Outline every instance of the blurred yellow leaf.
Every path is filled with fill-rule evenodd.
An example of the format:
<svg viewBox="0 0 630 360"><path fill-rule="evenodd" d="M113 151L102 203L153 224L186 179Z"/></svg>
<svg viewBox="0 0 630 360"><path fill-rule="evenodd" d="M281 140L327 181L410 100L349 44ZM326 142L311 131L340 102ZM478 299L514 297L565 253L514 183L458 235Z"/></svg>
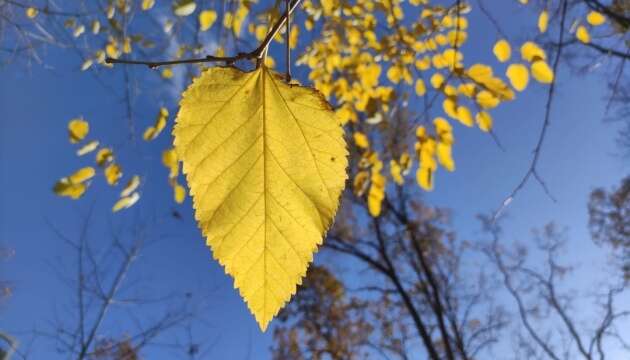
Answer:
<svg viewBox="0 0 630 360"><path fill-rule="evenodd" d="M217 18L217 14L215 11L211 10L203 10L199 15L199 19L200 29L201 31L205 31L212 27Z"/></svg>
<svg viewBox="0 0 630 360"><path fill-rule="evenodd" d="M171 79L174 75L173 70L169 67L162 69L161 76L165 79Z"/></svg>
<svg viewBox="0 0 630 360"><path fill-rule="evenodd" d="M539 60L534 62L531 66L531 71L532 75L538 82L543 83L550 83L554 80L554 75L553 71L544 60Z"/></svg>
<svg viewBox="0 0 630 360"><path fill-rule="evenodd" d="M69 182L75 184L81 183L86 181L92 178L95 174L95 169L91 167L85 167L80 169L68 177Z"/></svg>
<svg viewBox="0 0 630 360"><path fill-rule="evenodd" d="M122 176L122 170L120 166L118 164L112 163L105 168L104 172L106 179L107 183L112 186L117 185L117 184L119 180Z"/></svg>
<svg viewBox="0 0 630 360"><path fill-rule="evenodd" d="M140 178L138 175L134 175L131 180L127 183L122 191L121 190L120 196L122 197L126 197L128 196L137 189L140 184Z"/></svg>
<svg viewBox="0 0 630 360"><path fill-rule="evenodd" d="M362 133L357 131L358 132L354 132L353 136L355 144L358 146L356 147L362 148L364 149L369 147L369 141L366 135Z"/></svg>
<svg viewBox="0 0 630 360"><path fill-rule="evenodd" d="M96 157L96 162L98 166L102 167L109 162L113 160L113 151L109 148L102 148L97 152Z"/></svg>
<svg viewBox="0 0 630 360"><path fill-rule="evenodd" d="M165 128L168 116L168 111L166 108L162 107L160 110L153 126L148 126L143 134L143 139L146 141L150 141L156 139L162 131Z"/></svg>
<svg viewBox="0 0 630 360"><path fill-rule="evenodd" d="M142 0L142 2L141 6L142 10L146 11L151 9L155 4L155 0Z"/></svg>
<svg viewBox="0 0 630 360"><path fill-rule="evenodd" d="M71 183L65 178L63 178L54 185L53 190L56 195L61 196L69 197L76 200L82 196L87 189L87 185L83 183L75 184Z"/></svg>
<svg viewBox="0 0 630 360"><path fill-rule="evenodd" d="M26 16L31 19L35 18L38 14L38 10L36 8L32 7L28 7L25 11Z"/></svg>
<svg viewBox="0 0 630 360"><path fill-rule="evenodd" d="M451 172L455 170L455 165L454 161L452 157L452 147L448 144L440 142L436 147L436 153L439 161L442 166L447 170Z"/></svg>
<svg viewBox="0 0 630 360"><path fill-rule="evenodd" d="M493 52L497 59L501 62L505 62L509 60L511 56L511 48L509 44L506 40L502 39L502 40L497 41L493 48Z"/></svg>
<svg viewBox="0 0 630 360"><path fill-rule="evenodd" d="M546 32L548 27L549 15L547 10L543 10L540 14L538 20L538 28L541 34Z"/></svg>
<svg viewBox="0 0 630 360"><path fill-rule="evenodd" d="M96 150L99 145L99 141L95 140L93 140L84 145L79 149L78 149L76 153L78 156L82 156Z"/></svg>
<svg viewBox="0 0 630 360"><path fill-rule="evenodd" d="M606 19L604 15L596 11L590 11L587 16L587 21L590 25L594 26L598 26L603 24L604 22L605 24Z"/></svg>
<svg viewBox="0 0 630 360"><path fill-rule="evenodd" d="M335 214L346 179L347 152L342 129L330 107L321 94L309 88L286 84L282 76L262 66L256 70L246 73L234 68L215 67L207 70L183 93L174 131L177 154L182 161L199 225L215 257L235 279L235 284L263 330L295 291Z"/></svg>
<svg viewBox="0 0 630 360"><path fill-rule="evenodd" d="M477 124L481 130L485 132L489 132L492 128L493 124L493 120L490 114L484 111L482 111L478 113L477 112L476 119Z"/></svg>
<svg viewBox="0 0 630 360"><path fill-rule="evenodd" d="M194 12L196 8L196 4L194 0L176 0L173 5L173 11L175 15L184 17L190 15Z"/></svg>
<svg viewBox="0 0 630 360"><path fill-rule="evenodd" d="M132 206L139 200L140 196L138 192L134 192L134 193L128 196L121 197L114 205L112 208L112 212L116 212L121 210L124 209L130 208Z"/></svg>
<svg viewBox="0 0 630 360"><path fill-rule="evenodd" d="M585 26L581 25L577 28L576 34L576 38L583 43L589 43L591 39L590 35L587 28Z"/></svg>
<svg viewBox="0 0 630 360"><path fill-rule="evenodd" d="M506 71L506 75L510 81L511 85L518 91L523 91L527 86L529 79L529 72L526 66L522 64L511 64Z"/></svg>
<svg viewBox="0 0 630 360"><path fill-rule="evenodd" d="M424 96L426 93L426 87L424 81L421 79L417 79L415 85L415 91L418 96Z"/></svg>
<svg viewBox="0 0 630 360"><path fill-rule="evenodd" d="M174 199L176 203L181 204L185 200L186 192L185 188L181 185L177 183L175 183L173 188L174 192Z"/></svg>
<svg viewBox="0 0 630 360"><path fill-rule="evenodd" d="M81 118L76 118L78 119L73 119L69 122L68 127L69 139L71 143L77 143L83 140L89 132L89 123Z"/></svg>
<svg viewBox="0 0 630 360"><path fill-rule="evenodd" d="M546 61L546 54L543 49L533 42L529 41L524 43L521 47L521 55L523 59L530 62L535 61L541 59Z"/></svg>

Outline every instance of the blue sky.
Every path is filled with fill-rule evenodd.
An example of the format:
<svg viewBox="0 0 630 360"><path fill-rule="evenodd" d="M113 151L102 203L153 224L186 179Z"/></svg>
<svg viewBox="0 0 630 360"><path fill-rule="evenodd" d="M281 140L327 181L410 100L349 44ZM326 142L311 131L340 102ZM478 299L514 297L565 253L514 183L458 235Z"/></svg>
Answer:
<svg viewBox="0 0 630 360"><path fill-rule="evenodd" d="M11 65L0 70L0 244L15 249L15 256L0 267L1 274L14 282L14 297L0 306L0 328L15 334L35 327L45 329L55 309L71 301L71 296L52 269L57 262L70 267L69 251L52 232L49 223L72 237L79 233L78 218L94 205L94 222L90 229L91 240L98 244L108 241L110 228L132 223L135 216L140 218L157 217L158 221L149 225L151 236L159 240L144 252L133 274L156 294L168 291L189 291L207 296L208 306L202 315L210 325L199 330L198 337L214 343L211 354L217 357L267 359L273 328L262 334L232 285L232 281L212 258L193 220L190 200L175 206L167 179L167 171L160 163L160 153L171 140L165 131L156 142L135 144L128 142L124 106L87 73L78 71L79 60L69 50L49 49L44 55L52 69ZM510 205L504 226L507 239L527 242L530 238L530 229L552 221L569 228L571 258L585 266L590 279L597 280L601 274L591 269L604 269L605 254L593 246L588 236L586 202L593 187L615 185L629 170L627 160L616 155L619 151L614 142L617 130L614 124L604 124L606 85L598 73L576 76L563 67L558 76L557 100L553 105L552 121L538 168L557 201L553 203L536 183L530 182ZM438 172L435 191L424 197L430 204L452 208L453 224L460 237L475 241L481 237L475 215L495 210L518 183L528 167L542 122L547 88L535 83L514 102L502 106L493 113L496 133L505 147L503 153L486 134L455 125L457 171L451 174ZM109 188L99 178L84 198L76 202L56 197L50 189L55 180L92 161L74 156L75 148L67 142L66 125L69 119L83 115L91 124L91 136L116 147L126 174L140 174L145 180L140 203L129 211L112 215L109 210L120 189ZM151 103L151 99L168 94L172 89L157 80L157 76L142 66L130 70L141 94L135 104L136 128L141 130L153 122L159 104ZM490 61L492 45L497 39L494 31L475 8L470 16L470 41L464 50L468 61ZM502 2L494 11L501 18L516 19L504 23L510 34L534 34L536 15L514 3ZM39 338L34 346L34 358L54 359L48 341ZM109 83L119 86L123 68L117 66L107 74ZM183 214L181 221L167 217L172 208ZM108 326L114 329L125 320L114 319ZM298 78L305 79L305 68L297 69ZM175 98L166 103L174 114Z"/></svg>

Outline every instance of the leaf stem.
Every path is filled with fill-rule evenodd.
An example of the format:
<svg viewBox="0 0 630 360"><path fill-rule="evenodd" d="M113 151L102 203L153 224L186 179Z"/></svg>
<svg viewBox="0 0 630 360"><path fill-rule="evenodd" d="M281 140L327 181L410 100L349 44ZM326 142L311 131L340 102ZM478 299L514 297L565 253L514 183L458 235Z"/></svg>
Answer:
<svg viewBox="0 0 630 360"><path fill-rule="evenodd" d="M126 59L116 59L107 57L105 62L109 64L121 64L144 65L152 69L167 65L188 64L194 63L217 62L224 62L230 64L240 60L256 60L258 64L265 55L271 42L284 24L289 24L288 19L289 17L301 2L303 0L287 0L288 5L287 10L276 22L256 49L246 53L238 53L237 55L225 57L209 55L201 58L195 58L178 60L158 61L146 61Z"/></svg>

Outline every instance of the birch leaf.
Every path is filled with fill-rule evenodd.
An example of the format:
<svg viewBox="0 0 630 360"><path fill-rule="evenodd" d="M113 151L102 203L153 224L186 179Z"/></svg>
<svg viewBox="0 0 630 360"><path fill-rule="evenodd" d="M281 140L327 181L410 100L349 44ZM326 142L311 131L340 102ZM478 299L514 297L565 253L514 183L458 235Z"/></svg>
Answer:
<svg viewBox="0 0 630 360"><path fill-rule="evenodd" d="M342 129L332 110L321 94L309 88L286 84L279 75L263 66L257 70L245 73L233 68L213 68L206 71L184 92L174 130L174 144L188 182L197 221L216 259L234 279L234 283L264 332L272 319L296 291L316 250L333 219L346 178L347 152Z"/></svg>

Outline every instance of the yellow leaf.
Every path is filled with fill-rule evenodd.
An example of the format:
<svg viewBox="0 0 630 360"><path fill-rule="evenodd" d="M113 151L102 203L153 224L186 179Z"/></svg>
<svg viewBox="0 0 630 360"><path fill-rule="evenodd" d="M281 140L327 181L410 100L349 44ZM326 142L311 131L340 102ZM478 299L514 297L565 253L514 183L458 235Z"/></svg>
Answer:
<svg viewBox="0 0 630 360"><path fill-rule="evenodd" d="M174 75L173 70L170 68L164 68L161 73L161 76L165 79L171 79Z"/></svg>
<svg viewBox="0 0 630 360"><path fill-rule="evenodd" d="M500 100L490 92L486 90L482 90L477 94L476 99L477 102L481 108L486 109L491 109L496 107L500 102Z"/></svg>
<svg viewBox="0 0 630 360"><path fill-rule="evenodd" d="M117 185L118 181L122 176L122 170L121 168L118 164L112 163L105 168L104 172L106 179L107 183L112 186Z"/></svg>
<svg viewBox="0 0 630 360"><path fill-rule="evenodd" d="M113 212L121 211L120 210L129 208L135 204L139 199L140 197L138 192L134 192L133 194L120 198L114 205L112 209Z"/></svg>
<svg viewBox="0 0 630 360"><path fill-rule="evenodd" d="M84 182L92 178L95 174L95 169L91 167L85 167L78 170L74 173L68 177L68 181L73 184L83 183Z"/></svg>
<svg viewBox="0 0 630 360"><path fill-rule="evenodd" d="M430 191L433 190L433 169L428 167L419 167L417 173L417 180L420 187L426 191Z"/></svg>
<svg viewBox="0 0 630 360"><path fill-rule="evenodd" d="M535 61L541 59L546 61L546 54L543 49L533 42L529 41L521 45L521 55L523 59L530 62Z"/></svg>
<svg viewBox="0 0 630 360"><path fill-rule="evenodd" d="M87 185L84 183L74 184L69 182L67 178L63 178L54 185L53 190L56 195L61 196L69 197L76 200L82 196L87 189Z"/></svg>
<svg viewBox="0 0 630 360"><path fill-rule="evenodd" d="M113 160L113 151L109 148L102 148L97 152L96 157L96 161L97 165L101 167Z"/></svg>
<svg viewBox="0 0 630 360"><path fill-rule="evenodd" d="M37 9L32 7L28 7L25 11L26 16L31 19L35 18L38 14L38 10Z"/></svg>
<svg viewBox="0 0 630 360"><path fill-rule="evenodd" d="M527 86L529 79L529 72L526 66L522 64L512 64L507 68L506 74L509 79L512 86L518 91L523 91Z"/></svg>
<svg viewBox="0 0 630 360"><path fill-rule="evenodd" d="M155 0L142 0L142 2L141 6L142 10L146 11L151 9L154 5L155 4Z"/></svg>
<svg viewBox="0 0 630 360"><path fill-rule="evenodd" d="M390 160L390 173L396 184L401 185L405 182L402 176L402 169L400 165L394 160L392 160L394 159Z"/></svg>
<svg viewBox="0 0 630 360"><path fill-rule="evenodd" d="M465 106L458 106L456 112L456 118L464 125L470 127L472 127L474 123L472 115L469 109Z"/></svg>
<svg viewBox="0 0 630 360"><path fill-rule="evenodd" d="M604 15L596 11L590 11L587 16L587 21L590 25L594 26L598 26L603 24L604 22L605 24L606 19Z"/></svg>
<svg viewBox="0 0 630 360"><path fill-rule="evenodd" d="M485 132L489 132L492 128L493 122L493 120L490 114L484 111L482 111L476 114L476 121L480 129Z"/></svg>
<svg viewBox="0 0 630 360"><path fill-rule="evenodd" d="M155 122L153 126L148 126L143 135L143 139L146 141L150 141L156 139L162 131L166 125L168 113L167 109L162 107L159 112Z"/></svg>
<svg viewBox="0 0 630 360"><path fill-rule="evenodd" d="M122 197L126 197L130 195L137 189L140 184L140 178L138 175L134 175L130 181L129 181L121 192L120 195Z"/></svg>
<svg viewBox="0 0 630 360"><path fill-rule="evenodd" d="M531 66L531 71L532 75L538 82L545 83L550 83L554 80L554 75L553 71L544 60L539 60L534 62Z"/></svg>
<svg viewBox="0 0 630 360"><path fill-rule="evenodd" d="M381 175L379 171L375 171L373 170L371 178L371 184L370 189L368 193L368 211L372 217L378 217L381 212L382 202L385 197L385 190L386 178Z"/></svg>
<svg viewBox="0 0 630 360"><path fill-rule="evenodd" d="M421 79L417 79L415 85L415 91L418 96L424 96L426 93L426 87L424 81Z"/></svg>
<svg viewBox="0 0 630 360"><path fill-rule="evenodd" d="M366 135L361 132L356 131L353 135L354 141L357 146L357 147L362 148L364 149L369 147L369 141Z"/></svg>
<svg viewBox="0 0 630 360"><path fill-rule="evenodd" d="M177 155L176 150L172 148L163 151L162 156L162 161L163 165L169 169L169 178L176 178L179 174L179 163Z"/></svg>
<svg viewBox="0 0 630 360"><path fill-rule="evenodd" d="M76 151L77 156L82 156L96 150L99 144L99 141L95 140L93 140L84 145L79 149Z"/></svg>
<svg viewBox="0 0 630 360"><path fill-rule="evenodd" d="M538 20L538 28L540 32L541 33L545 33L548 27L548 23L549 17L548 12L547 10L543 10L540 14Z"/></svg>
<svg viewBox="0 0 630 360"><path fill-rule="evenodd" d="M71 143L77 143L83 140L89 132L89 123L82 119L78 118L70 121L68 127L69 139Z"/></svg>
<svg viewBox="0 0 630 360"><path fill-rule="evenodd" d="M438 159L441 165L447 170L451 172L455 170L455 166L451 151L451 145L441 142L437 144L436 151Z"/></svg>
<svg viewBox="0 0 630 360"><path fill-rule="evenodd" d="M174 2L173 7L173 11L175 15L184 17L190 15L194 12L196 8L196 4L194 0L178 0Z"/></svg>
<svg viewBox="0 0 630 360"><path fill-rule="evenodd" d="M186 192L185 188L181 185L177 183L175 183L173 188L174 192L174 199L176 203L181 204L185 200Z"/></svg>
<svg viewBox="0 0 630 360"><path fill-rule="evenodd" d="M586 27L582 25L580 25L577 29L576 34L576 38L580 41L584 43L589 43L591 38L589 33Z"/></svg>
<svg viewBox="0 0 630 360"><path fill-rule="evenodd" d="M263 330L295 291L335 214L346 177L347 153L341 126L324 97L312 89L284 83L283 76L263 67L246 74L234 68L210 68L194 81L183 94L174 130L176 151L183 164L198 223L215 257L235 279L235 284Z"/></svg>
<svg viewBox="0 0 630 360"><path fill-rule="evenodd" d="M217 14L215 11L211 10L203 10L199 15L199 19L200 29L201 31L205 31L212 27L217 18Z"/></svg>
<svg viewBox="0 0 630 360"><path fill-rule="evenodd" d="M74 37L77 38L82 35L85 31L85 26L83 25L79 25L74 29L73 34Z"/></svg>
<svg viewBox="0 0 630 360"><path fill-rule="evenodd" d="M436 89L443 85L445 80L443 75L439 73L434 73L436 74L433 74L430 80L432 86Z"/></svg>
<svg viewBox="0 0 630 360"><path fill-rule="evenodd" d="M502 39L502 40L497 41L495 45L494 44L493 52L497 59L501 62L505 62L509 60L511 56L511 48L509 44L506 40Z"/></svg>
<svg viewBox="0 0 630 360"><path fill-rule="evenodd" d="M86 59L81 66L81 71L84 71L89 69L93 64L93 60L91 59Z"/></svg>

